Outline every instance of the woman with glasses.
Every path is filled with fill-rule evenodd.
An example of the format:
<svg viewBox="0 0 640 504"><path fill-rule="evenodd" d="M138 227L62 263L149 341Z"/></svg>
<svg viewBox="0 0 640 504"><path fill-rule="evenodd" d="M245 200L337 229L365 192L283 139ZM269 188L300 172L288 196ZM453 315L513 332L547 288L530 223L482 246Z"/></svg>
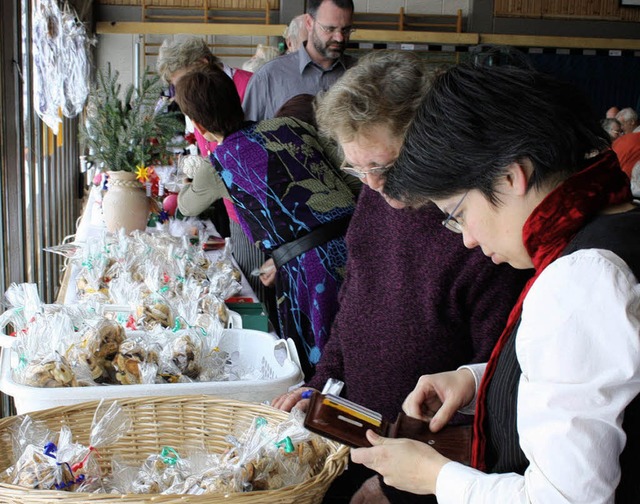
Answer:
<svg viewBox="0 0 640 504"><path fill-rule="evenodd" d="M408 132L405 147L386 179L387 196L411 205L435 204L446 215L445 226L459 234L467 248L479 247L496 264L507 263L518 269L533 268L535 272L513 309L489 363L466 366L458 370L422 377L403 405L409 415L429 420L431 429L438 432L457 411L475 411L472 468L450 461L427 445L405 439L391 440L368 434L374 447L352 451L352 459L379 471L390 485L421 494L436 494L439 503L637 503L640 495L640 272L640 209L632 203L629 181L609 147L610 140L586 99L572 86L530 69L466 64L455 67L436 78Z"/></svg>
<svg viewBox="0 0 640 504"><path fill-rule="evenodd" d="M406 129L430 82L423 60L410 51L375 51L365 56L325 94L320 96L316 116L320 128L338 142L344 153L343 170L361 179L364 184L347 235L348 262L345 282L341 291L340 308L315 376L305 386L277 399L273 405L289 411L295 404L304 408L303 392L311 388L321 390L328 377L345 382L344 397L380 413L393 422L401 409L402 402L420 376L427 373L454 369L469 362L482 362L488 358L511 306L523 286L526 275L507 266L496 267L477 251L467 251L455 236L441 226L442 217L435 206L417 210L392 208L382 195L386 173L392 166L400 151ZM331 503L349 499L374 473L352 464L331 491ZM358 494L362 502L376 502L381 491L378 479L373 477ZM456 422L466 422L462 416Z"/></svg>
<svg viewBox="0 0 640 504"><path fill-rule="evenodd" d="M259 122L245 122L243 111L232 81L215 65L203 65L188 72L176 83L176 100L182 110L207 139L217 141L218 145L210 160L224 182L235 207L241 227L248 238L274 260L277 270L275 287L281 336L295 340L306 376L310 378L319 359L338 305L338 291L343 280L346 258L344 235L355 205L355 197L344 176L333 165L318 141L314 127L293 118L276 118ZM360 184L355 180L354 187L358 189Z"/></svg>

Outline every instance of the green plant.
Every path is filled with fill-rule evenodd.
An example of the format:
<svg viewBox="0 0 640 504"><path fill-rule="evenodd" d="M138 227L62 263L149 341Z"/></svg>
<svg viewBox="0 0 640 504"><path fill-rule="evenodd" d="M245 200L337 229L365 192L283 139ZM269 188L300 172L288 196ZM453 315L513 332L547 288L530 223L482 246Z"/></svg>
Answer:
<svg viewBox="0 0 640 504"><path fill-rule="evenodd" d="M119 72L112 71L110 63L105 71L99 70L87 102L85 118L80 127L80 137L89 152L87 159L108 170L135 172L137 167L163 162L169 154L167 147L179 147L180 143L175 141L176 136L184 133L184 124L180 121L177 113L156 109L162 88L159 77L146 72L138 89L132 84L128 85L124 93L119 82Z"/></svg>

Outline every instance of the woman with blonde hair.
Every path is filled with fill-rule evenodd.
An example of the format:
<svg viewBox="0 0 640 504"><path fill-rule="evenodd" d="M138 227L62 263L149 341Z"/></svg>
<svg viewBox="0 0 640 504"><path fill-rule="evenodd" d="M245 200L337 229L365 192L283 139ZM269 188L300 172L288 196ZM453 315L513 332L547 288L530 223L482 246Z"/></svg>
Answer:
<svg viewBox="0 0 640 504"><path fill-rule="evenodd" d="M402 147L406 131L430 84L430 75L423 61L414 53L407 51L375 51L364 56L328 91L319 97L316 117L322 131L338 142L344 154L343 171L359 178L364 183L347 235L348 262L345 282L341 291L341 305L315 376L302 387L274 401L274 405L286 410L294 406L305 407L304 392L310 388L321 390L327 378L341 379L345 384L343 396L376 412L391 421L396 419L404 399L422 374L453 369L471 362L482 362L488 358L508 313L527 276L507 266L495 267L478 251L469 251L441 226L441 217L435 206L417 210L392 208L382 195L387 171L392 168ZM375 502L381 492L378 479L356 464L352 464L330 493L337 503L339 495L347 499L357 491L359 502ZM385 489L392 501L400 497L391 489ZM468 423L469 419L459 416L455 423Z"/></svg>

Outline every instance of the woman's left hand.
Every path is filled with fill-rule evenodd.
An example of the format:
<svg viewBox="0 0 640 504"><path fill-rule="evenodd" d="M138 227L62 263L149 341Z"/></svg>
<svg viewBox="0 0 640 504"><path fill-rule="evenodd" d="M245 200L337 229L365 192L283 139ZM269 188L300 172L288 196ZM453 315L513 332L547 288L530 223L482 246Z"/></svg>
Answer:
<svg viewBox="0 0 640 504"><path fill-rule="evenodd" d="M370 430L367 433L367 438L373 446L369 448L357 448L351 450L351 457L354 462L363 464L382 475L385 483L401 490L423 495L435 493L437 478L442 467L450 461L425 443L408 439L394 439L381 437Z"/></svg>

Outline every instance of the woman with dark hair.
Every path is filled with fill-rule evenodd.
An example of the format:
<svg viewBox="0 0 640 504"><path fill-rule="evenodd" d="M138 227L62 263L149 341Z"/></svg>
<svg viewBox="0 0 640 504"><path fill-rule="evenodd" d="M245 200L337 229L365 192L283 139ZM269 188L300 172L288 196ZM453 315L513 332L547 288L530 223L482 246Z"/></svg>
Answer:
<svg viewBox="0 0 640 504"><path fill-rule="evenodd" d="M233 201L242 229L251 241L257 243L274 261L277 268L276 293L281 336L292 338L297 343L306 378L311 377L329 333L329 329L337 308L337 294L343 279L346 256L344 235L355 206L355 197L345 178L334 167L317 140L315 128L292 117L270 119L256 123L244 121L244 114L232 81L215 64L199 67L182 76L176 84L176 99L181 109L208 140L218 141L218 145L210 159L221 176Z"/></svg>
<svg viewBox="0 0 640 504"><path fill-rule="evenodd" d="M467 248L478 247L497 264L508 263L517 268L534 268L536 272L523 291L487 364L464 366L455 371L423 376L402 406L409 415L429 420L432 431L439 431L457 410L475 411L472 468L448 460L428 445L405 439L387 439L368 433L373 447L354 450L351 458L380 472L388 484L419 494L435 493L439 503L636 503L640 494L640 335L640 210L632 203L629 181L609 147L609 139L586 99L573 87L532 69L459 65L436 78L408 132L402 153L386 178L386 195L413 206L433 201L446 215L442 225L461 235Z"/></svg>

